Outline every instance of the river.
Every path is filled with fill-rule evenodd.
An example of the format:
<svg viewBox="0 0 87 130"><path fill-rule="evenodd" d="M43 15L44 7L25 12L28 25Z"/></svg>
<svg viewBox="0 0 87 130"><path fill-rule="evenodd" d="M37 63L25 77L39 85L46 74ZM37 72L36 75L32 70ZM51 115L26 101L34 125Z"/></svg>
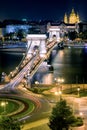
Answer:
<svg viewBox="0 0 87 130"><path fill-rule="evenodd" d="M40 68L38 72L33 78L33 82L35 82L37 80L42 83L49 84L53 82L54 80L54 78L63 78L65 83L87 83L87 48L85 47L70 47L72 48L65 47L64 49L56 51L56 49L54 52L52 56L52 66L54 67L54 71L50 73L46 66L45 64L44 67ZM20 53L4 52L0 52L0 75L3 71L4 72L7 74L13 70L19 65L21 60L22 60L23 54L24 53Z"/></svg>

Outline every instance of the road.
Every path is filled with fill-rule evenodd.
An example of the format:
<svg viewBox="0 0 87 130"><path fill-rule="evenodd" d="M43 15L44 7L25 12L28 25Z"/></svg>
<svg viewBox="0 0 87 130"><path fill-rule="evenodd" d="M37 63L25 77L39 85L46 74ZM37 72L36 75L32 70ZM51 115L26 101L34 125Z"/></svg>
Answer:
<svg viewBox="0 0 87 130"><path fill-rule="evenodd" d="M30 130L32 128L38 127L38 126L46 124L49 122L48 118L44 118L46 119L41 119L37 121L27 124L25 124L23 128L20 130ZM49 128L49 130L50 130L50 129Z"/></svg>

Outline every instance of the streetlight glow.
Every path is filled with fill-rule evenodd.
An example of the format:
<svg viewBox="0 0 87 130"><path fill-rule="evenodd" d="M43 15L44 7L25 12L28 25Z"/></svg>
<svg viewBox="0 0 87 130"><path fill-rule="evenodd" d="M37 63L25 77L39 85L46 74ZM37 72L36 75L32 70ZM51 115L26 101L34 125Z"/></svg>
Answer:
<svg viewBox="0 0 87 130"><path fill-rule="evenodd" d="M78 98L80 95L80 87L77 88L78 94Z"/></svg>
<svg viewBox="0 0 87 130"><path fill-rule="evenodd" d="M4 112L3 113L7 112L6 111L6 105L9 103L6 101L2 101L1 104L2 108L3 106Z"/></svg>
<svg viewBox="0 0 87 130"><path fill-rule="evenodd" d="M2 107L6 105L7 104L3 101L2 103L1 101L1 105Z"/></svg>
<svg viewBox="0 0 87 130"><path fill-rule="evenodd" d="M64 82L64 79L62 78L54 78L55 82L58 84L57 88L57 92L56 90L55 95L59 95L60 100L61 100L62 90L62 86L59 85Z"/></svg>
<svg viewBox="0 0 87 130"><path fill-rule="evenodd" d="M58 92L56 90L55 95L58 95Z"/></svg>

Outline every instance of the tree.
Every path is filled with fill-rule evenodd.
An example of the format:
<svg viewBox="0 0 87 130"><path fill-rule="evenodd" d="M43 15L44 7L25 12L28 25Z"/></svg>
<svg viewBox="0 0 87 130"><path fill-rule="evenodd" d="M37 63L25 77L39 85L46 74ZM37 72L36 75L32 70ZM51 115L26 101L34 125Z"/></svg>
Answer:
<svg viewBox="0 0 87 130"><path fill-rule="evenodd" d="M75 40L77 36L77 32L75 31L71 31L73 32L68 32L68 35L69 39L74 40Z"/></svg>
<svg viewBox="0 0 87 130"><path fill-rule="evenodd" d="M79 37L83 39L83 40L86 39L87 39L87 30L83 31L85 32L80 32Z"/></svg>
<svg viewBox="0 0 87 130"><path fill-rule="evenodd" d="M3 130L21 130L20 123L18 120L12 117L4 116L3 115L0 119L0 129Z"/></svg>
<svg viewBox="0 0 87 130"><path fill-rule="evenodd" d="M56 105L53 109L52 112L52 113L50 117L48 126L53 130L64 130L62 129L68 130L69 127L73 122L74 124L75 118L73 115L73 110L69 107L71 106L68 106L65 100L61 99Z"/></svg>
<svg viewBox="0 0 87 130"><path fill-rule="evenodd" d="M19 29L17 33L17 37L18 37L20 41L21 39L27 37L25 35L25 31L23 29Z"/></svg>

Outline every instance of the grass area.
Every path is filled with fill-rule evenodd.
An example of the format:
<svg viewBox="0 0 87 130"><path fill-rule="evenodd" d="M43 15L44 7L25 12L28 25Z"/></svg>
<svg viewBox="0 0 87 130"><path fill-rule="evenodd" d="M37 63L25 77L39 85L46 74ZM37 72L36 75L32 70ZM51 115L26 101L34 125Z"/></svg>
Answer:
<svg viewBox="0 0 87 130"><path fill-rule="evenodd" d="M20 118L24 117L24 116L29 114L34 110L35 106L34 102L33 102L30 100L25 98L15 97L6 97L4 98L0 97L0 105L3 107L0 107L0 112L3 116L3 114L8 114L18 110L19 108L20 110L21 105L20 107L20 103L24 104L25 107L24 108L22 111L14 115L14 117ZM16 102L17 101L19 102Z"/></svg>
<svg viewBox="0 0 87 130"><path fill-rule="evenodd" d="M34 128L29 129L31 130L50 130L50 129L47 124L43 124L43 125L38 126Z"/></svg>
<svg viewBox="0 0 87 130"><path fill-rule="evenodd" d="M79 93L80 97L86 97L87 95L87 90L83 90L85 91L80 91Z"/></svg>
<svg viewBox="0 0 87 130"><path fill-rule="evenodd" d="M31 111L32 113L35 108L35 104L31 101L28 99L22 99L22 101L23 101L28 105L26 109L25 107L26 110L16 115L16 117L21 118L31 113Z"/></svg>
<svg viewBox="0 0 87 130"><path fill-rule="evenodd" d="M28 89L34 93L39 94L41 94L45 91L47 91L51 89L51 87L46 87L48 88L44 87L39 88L41 87L32 87L34 88L30 88Z"/></svg>
<svg viewBox="0 0 87 130"><path fill-rule="evenodd" d="M7 114L11 113L11 112L15 111L19 108L19 104L11 100L8 100L4 98L0 98L0 107L1 105L0 110L0 112L2 115L5 110Z"/></svg>
<svg viewBox="0 0 87 130"><path fill-rule="evenodd" d="M77 88L72 88L74 89L67 89L62 92L65 94L71 94L78 95L79 93L79 97L86 97L87 95L87 89L80 89L78 93L78 91Z"/></svg>
<svg viewBox="0 0 87 130"><path fill-rule="evenodd" d="M42 118L39 120L37 120L30 123L26 125L21 129L24 130L41 130L39 129L44 130L45 129L46 130L50 130L48 126L48 122L49 122L48 118L43 118L42 120Z"/></svg>

